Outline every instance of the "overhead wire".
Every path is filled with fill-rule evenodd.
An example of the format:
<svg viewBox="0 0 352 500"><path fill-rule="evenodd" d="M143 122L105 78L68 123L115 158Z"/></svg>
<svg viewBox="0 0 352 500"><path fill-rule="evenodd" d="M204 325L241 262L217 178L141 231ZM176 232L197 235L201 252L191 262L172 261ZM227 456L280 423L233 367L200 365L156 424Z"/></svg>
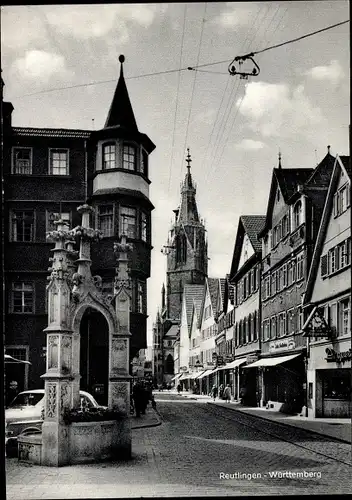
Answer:
<svg viewBox="0 0 352 500"><path fill-rule="evenodd" d="M180 71L197 70L201 68L220 64L229 63L229 59L218 61L208 63L198 64L194 66L190 66L186 67L138 75L129 77L125 77L125 80L129 80L174 73ZM50 89L46 89L28 94L24 94L13 97L18 99L20 98L58 91L103 84L108 83L116 82L116 78L113 79L97 81L74 85ZM264 49L253 52L250 54L257 54L289 44L328 30L348 23L351 20L346 20L307 34L292 40L287 41Z"/></svg>
<svg viewBox="0 0 352 500"><path fill-rule="evenodd" d="M218 164L222 160L223 154L230 135L233 129L234 124L239 113L245 96L245 94L243 94L240 100L239 100L235 116L234 115L233 121L228 134L226 140L223 145L220 156L219 155ZM276 27L272 34L274 34L282 21L288 9L287 7L280 19L280 22ZM265 31L264 36L265 37L268 30L272 23L271 21ZM277 17L276 16L279 10L280 6L276 12L273 17Z"/></svg>
<svg viewBox="0 0 352 500"><path fill-rule="evenodd" d="M222 122L218 131L217 137L214 146L213 152L209 166L205 177L205 181L207 180L211 171L212 166L214 163L220 147L220 145L224 136L226 128L231 112L236 101L236 97L240 86L240 80L237 81L233 87L228 101L227 108L223 116ZM246 44L249 47L253 42L258 33L256 30L254 36L249 40L252 31L248 30L246 38L243 44L243 48ZM268 14L270 10L271 6L269 3L260 20L260 25L262 25ZM253 25L254 27L265 5L262 5L258 11L256 17L254 21ZM235 90L236 83L238 84Z"/></svg>
<svg viewBox="0 0 352 500"><path fill-rule="evenodd" d="M192 110L194 94L195 89L195 85L197 77L197 73L196 72L193 82L191 97L191 100L189 110L187 123L185 137L185 141L183 150L183 154L185 151L188 138L188 132L189 126ZM199 60L202 43L206 12L207 8L207 3L205 3L204 6L204 10L202 20L200 39L199 44L197 58L197 65L199 61ZM182 171L182 167L184 160L183 156L181 162L181 173Z"/></svg>
<svg viewBox="0 0 352 500"><path fill-rule="evenodd" d="M176 97L175 111L174 118L173 133L172 142L171 155L169 175L168 186L168 194L170 190L171 179L172 173L172 167L174 156L175 134L178 105L180 82L181 71L179 71L178 74L177 88ZM183 25L181 43L179 65L181 67L183 53L184 39L185 29L187 10L187 4L185 4L184 7Z"/></svg>

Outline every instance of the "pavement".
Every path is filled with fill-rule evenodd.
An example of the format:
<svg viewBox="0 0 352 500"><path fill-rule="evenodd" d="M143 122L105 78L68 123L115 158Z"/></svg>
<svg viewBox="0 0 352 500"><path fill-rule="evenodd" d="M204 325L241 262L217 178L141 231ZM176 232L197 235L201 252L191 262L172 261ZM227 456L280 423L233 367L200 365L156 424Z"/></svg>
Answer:
<svg viewBox="0 0 352 500"><path fill-rule="evenodd" d="M316 418L304 417L297 415L287 415L277 411L273 411L262 408L247 407L236 401L227 402L217 399L214 401L212 397L204 395L197 395L183 391L180 395L190 400L196 400L200 402L207 402L214 405L225 407L230 410L239 412L251 415L261 419L272 421L286 426L297 427L305 430L311 433L320 435L334 439L341 442L352 443L352 432L351 419L347 418ZM170 391L174 395L177 391Z"/></svg>
<svg viewBox="0 0 352 500"><path fill-rule="evenodd" d="M152 427L154 427L162 424L161 418L157 410L155 410L148 405L145 415L141 415L138 419L135 415L131 417L131 427L133 430L136 429Z"/></svg>

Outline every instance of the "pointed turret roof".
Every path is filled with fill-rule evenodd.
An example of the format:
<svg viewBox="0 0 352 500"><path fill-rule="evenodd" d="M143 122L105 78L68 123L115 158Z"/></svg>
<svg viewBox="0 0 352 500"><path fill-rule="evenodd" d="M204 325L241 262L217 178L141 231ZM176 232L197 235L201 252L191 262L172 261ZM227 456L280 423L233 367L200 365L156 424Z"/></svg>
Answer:
<svg viewBox="0 0 352 500"><path fill-rule="evenodd" d="M191 169L190 164L192 161L188 147L187 151L188 153L186 158L187 166L187 171L181 190L181 202L178 214L177 222L184 224L190 223L199 222L199 218L196 200L195 196L196 194L196 188L193 182L190 169Z"/></svg>
<svg viewBox="0 0 352 500"><path fill-rule="evenodd" d="M120 55L119 60L121 64L120 69L120 74L119 78L105 124L103 128L112 127L121 127L131 131L138 131L137 125L130 100L123 73L123 63L125 59L124 55Z"/></svg>

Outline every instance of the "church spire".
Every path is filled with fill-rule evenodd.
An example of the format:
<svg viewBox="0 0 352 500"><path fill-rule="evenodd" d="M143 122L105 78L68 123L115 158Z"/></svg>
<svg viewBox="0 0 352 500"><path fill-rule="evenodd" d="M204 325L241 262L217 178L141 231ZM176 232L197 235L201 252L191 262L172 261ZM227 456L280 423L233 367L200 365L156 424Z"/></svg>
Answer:
<svg viewBox="0 0 352 500"><path fill-rule="evenodd" d="M181 223L186 224L190 222L199 222L199 218L196 200L195 197L196 193L196 189L193 183L191 172L191 168L190 164L192 161L189 148L187 150L186 164L187 162L187 171L181 190L181 203L178 215L177 223Z"/></svg>
<svg viewBox="0 0 352 500"><path fill-rule="evenodd" d="M123 66L125 59L124 55L119 55L120 69L120 74L113 98L105 124L103 128L112 127L120 127L134 132L138 131L137 125L130 100L124 77Z"/></svg>

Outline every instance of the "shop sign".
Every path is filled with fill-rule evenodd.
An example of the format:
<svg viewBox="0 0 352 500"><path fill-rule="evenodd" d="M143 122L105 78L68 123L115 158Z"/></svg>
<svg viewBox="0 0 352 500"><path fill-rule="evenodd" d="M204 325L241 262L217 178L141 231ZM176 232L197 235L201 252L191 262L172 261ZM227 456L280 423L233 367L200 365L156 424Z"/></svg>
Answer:
<svg viewBox="0 0 352 500"><path fill-rule="evenodd" d="M324 317L324 312L322 308L315 307L312 312L303 326L302 329L304 332L303 336L324 337L329 337L331 333L331 329L327 323Z"/></svg>
<svg viewBox="0 0 352 500"><path fill-rule="evenodd" d="M282 339L280 340L272 341L269 346L269 351L272 352L277 352L283 350L290 350L295 348L295 341L292 339Z"/></svg>
<svg viewBox="0 0 352 500"><path fill-rule="evenodd" d="M247 355L246 359L246 363L247 365L252 363L258 361L259 357L258 358L258 354L254 353Z"/></svg>
<svg viewBox="0 0 352 500"><path fill-rule="evenodd" d="M331 348L326 348L327 349L325 351L327 355L326 360L328 362L345 363L344 362L352 359L352 351L351 347L348 351L338 352Z"/></svg>

